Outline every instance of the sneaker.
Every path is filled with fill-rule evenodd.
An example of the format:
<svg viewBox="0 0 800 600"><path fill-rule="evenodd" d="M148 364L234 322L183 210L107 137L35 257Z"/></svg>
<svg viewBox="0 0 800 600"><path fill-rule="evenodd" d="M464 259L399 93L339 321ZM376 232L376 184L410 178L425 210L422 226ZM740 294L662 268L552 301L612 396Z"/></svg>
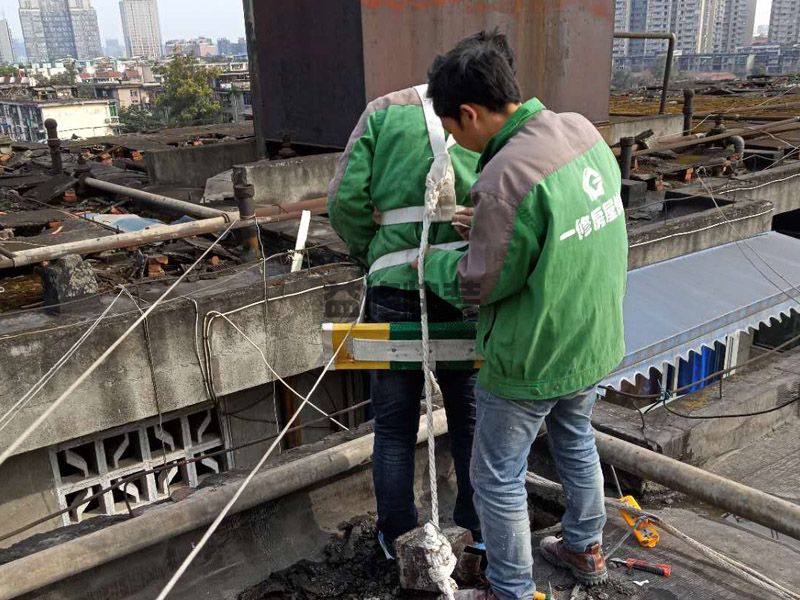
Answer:
<svg viewBox="0 0 800 600"><path fill-rule="evenodd" d="M395 558L390 549L391 544L386 541L383 531L378 531L377 537L380 547L384 553L386 560L394 560Z"/></svg>
<svg viewBox="0 0 800 600"><path fill-rule="evenodd" d="M575 579L580 583L590 587L596 585L604 583L608 580L608 574L600 544L596 543L590 546L583 552L579 553L568 550L561 539L549 535L540 542L540 549L544 558L552 564L558 567L569 569Z"/></svg>

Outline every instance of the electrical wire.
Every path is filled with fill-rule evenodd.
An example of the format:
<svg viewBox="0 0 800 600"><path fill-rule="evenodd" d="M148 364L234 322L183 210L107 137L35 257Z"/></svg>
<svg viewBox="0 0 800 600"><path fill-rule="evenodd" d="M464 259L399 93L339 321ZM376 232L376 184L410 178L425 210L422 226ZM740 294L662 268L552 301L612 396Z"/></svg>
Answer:
<svg viewBox="0 0 800 600"><path fill-rule="evenodd" d="M232 221L222 234L214 240L198 259L132 324L52 403L11 443L0 455L0 467L46 419L88 378L116 349L130 334L175 288L205 257L214 247L235 225L237 221Z"/></svg>
<svg viewBox="0 0 800 600"><path fill-rule="evenodd" d="M155 600L164 600L172 590L235 504L263 465L280 442L306 405L326 374L333 364L339 352L349 338L355 325L363 319L366 296L364 293L362 300L358 318L351 325L341 342L328 361L311 389L270 446L239 486L231 498L202 536L159 594Z"/></svg>

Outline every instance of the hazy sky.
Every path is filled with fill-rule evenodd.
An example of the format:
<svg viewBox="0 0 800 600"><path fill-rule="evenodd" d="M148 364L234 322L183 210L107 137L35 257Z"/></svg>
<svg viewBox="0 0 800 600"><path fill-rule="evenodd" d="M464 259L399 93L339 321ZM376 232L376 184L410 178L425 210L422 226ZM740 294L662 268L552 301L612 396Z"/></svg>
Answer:
<svg viewBox="0 0 800 600"><path fill-rule="evenodd" d="M164 41L175 38L189 38L203 36L214 38L225 37L234 40L244 36L244 25L242 0L158 0L162 34ZM123 39L118 0L93 0L92 4L97 11L101 38L104 44L106 38L118 38L122 44ZM17 39L22 39L18 14L19 0L0 0L0 10L9 21L13 36Z"/></svg>
<svg viewBox="0 0 800 600"><path fill-rule="evenodd" d="M213 38L226 37L234 40L244 36L243 8L241 0L159 0L159 10L161 17L162 33L164 40L175 38L190 38L202 35ZM100 31L103 42L108 38L116 38L123 42L118 0L93 0L93 5L98 13ZM9 21L14 37L21 40L21 31L18 15L18 0L0 0L0 10ZM757 0L756 26L769 23L771 0Z"/></svg>

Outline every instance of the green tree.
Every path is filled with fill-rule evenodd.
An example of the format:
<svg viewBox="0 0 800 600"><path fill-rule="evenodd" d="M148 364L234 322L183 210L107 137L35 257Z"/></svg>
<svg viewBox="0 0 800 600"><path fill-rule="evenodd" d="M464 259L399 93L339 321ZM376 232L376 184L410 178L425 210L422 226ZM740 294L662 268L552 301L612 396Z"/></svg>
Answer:
<svg viewBox="0 0 800 600"><path fill-rule="evenodd" d="M167 126L167 123L162 110L157 107L153 110L141 105L133 105L125 109L119 111L120 132L125 133L138 133L155 130L160 130Z"/></svg>
<svg viewBox="0 0 800 600"><path fill-rule="evenodd" d="M74 62L70 61L71 62L65 62L65 72L50 77L49 81L50 85L75 85L77 73Z"/></svg>
<svg viewBox="0 0 800 600"><path fill-rule="evenodd" d="M5 77L17 77L19 74L19 70L16 66L12 65L2 65L0 68L0 76Z"/></svg>
<svg viewBox="0 0 800 600"><path fill-rule="evenodd" d="M220 74L217 68L207 69L201 67L194 56L176 56L169 63L157 70L164 78L164 92L158 96L156 107L164 112L168 126L175 126L220 122L222 117L220 103L216 100L211 81Z"/></svg>

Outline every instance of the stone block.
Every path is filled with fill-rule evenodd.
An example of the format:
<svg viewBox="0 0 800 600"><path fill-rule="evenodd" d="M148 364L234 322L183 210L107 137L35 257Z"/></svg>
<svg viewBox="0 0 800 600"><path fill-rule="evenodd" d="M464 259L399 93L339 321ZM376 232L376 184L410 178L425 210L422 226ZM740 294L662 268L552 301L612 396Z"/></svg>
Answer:
<svg viewBox="0 0 800 600"><path fill-rule="evenodd" d="M99 289L93 270L80 256L72 254L48 263L41 269L40 274L44 291L44 302L45 306L51 307L51 311L60 312L59 304L72 300L98 293Z"/></svg>
<svg viewBox="0 0 800 600"><path fill-rule="evenodd" d="M399 537L395 542L395 552L401 588L420 591L439 592L438 586L431 579L429 575L430 564L423 545L425 534L424 527L419 527ZM455 526L441 530L442 534L446 537L457 560L459 559L466 545L472 543L472 535L468 530Z"/></svg>
<svg viewBox="0 0 800 600"><path fill-rule="evenodd" d="M642 181L633 180L627 179L623 179L622 182L621 193L623 204L626 208L640 206L646 203L647 182Z"/></svg>

